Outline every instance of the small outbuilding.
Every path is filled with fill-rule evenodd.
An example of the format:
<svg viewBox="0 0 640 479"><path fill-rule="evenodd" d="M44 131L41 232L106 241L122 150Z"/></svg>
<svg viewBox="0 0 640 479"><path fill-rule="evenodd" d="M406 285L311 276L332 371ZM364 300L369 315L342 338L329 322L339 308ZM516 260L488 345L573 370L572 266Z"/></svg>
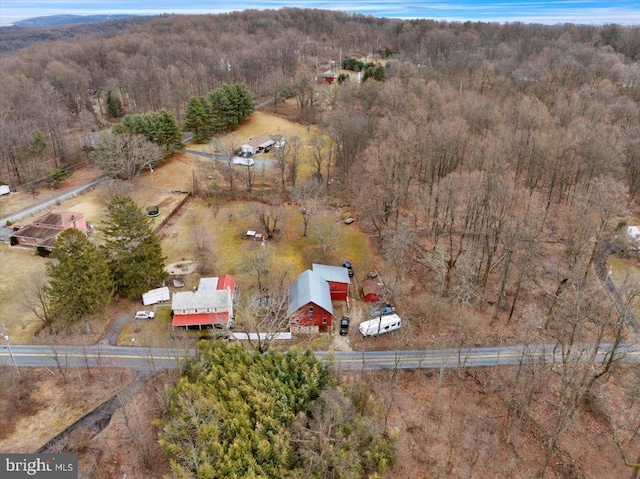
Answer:
<svg viewBox="0 0 640 479"><path fill-rule="evenodd" d="M363 280L361 289L362 291L362 297L365 302L374 303L380 302L381 298L381 294L382 286L375 278L368 277Z"/></svg>
<svg viewBox="0 0 640 479"><path fill-rule="evenodd" d="M349 295L350 278L347 267L318 264L313 263L312 266L312 270L325 280L329 285L331 299L338 301L347 299Z"/></svg>

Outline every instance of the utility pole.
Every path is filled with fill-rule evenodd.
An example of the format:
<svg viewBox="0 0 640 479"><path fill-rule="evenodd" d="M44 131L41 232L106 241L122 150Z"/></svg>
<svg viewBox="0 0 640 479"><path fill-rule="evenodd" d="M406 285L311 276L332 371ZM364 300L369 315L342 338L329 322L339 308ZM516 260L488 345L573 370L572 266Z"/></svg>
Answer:
<svg viewBox="0 0 640 479"><path fill-rule="evenodd" d="M9 354L13 364L18 374L19 375L20 375L20 371L19 370L11 349L10 342L10 338L9 336L5 334L5 325L6 324L2 323L2 329L0 333L0 334L6 343L8 348Z"/></svg>

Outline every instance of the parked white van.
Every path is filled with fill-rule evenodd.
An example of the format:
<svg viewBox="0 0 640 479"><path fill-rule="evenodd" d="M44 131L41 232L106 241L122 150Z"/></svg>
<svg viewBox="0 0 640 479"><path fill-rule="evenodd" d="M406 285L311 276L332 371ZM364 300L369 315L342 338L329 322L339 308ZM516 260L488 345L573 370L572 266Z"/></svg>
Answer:
<svg viewBox="0 0 640 479"><path fill-rule="evenodd" d="M359 326L359 330L363 336L375 336L393 331L401 328L401 318L396 314L390 314L384 316L372 319L367 321L363 321Z"/></svg>

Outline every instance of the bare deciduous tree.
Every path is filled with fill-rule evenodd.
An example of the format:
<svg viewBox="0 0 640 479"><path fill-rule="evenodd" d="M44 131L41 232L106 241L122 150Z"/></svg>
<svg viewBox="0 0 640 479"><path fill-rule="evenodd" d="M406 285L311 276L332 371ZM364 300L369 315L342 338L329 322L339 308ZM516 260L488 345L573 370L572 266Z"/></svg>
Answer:
<svg viewBox="0 0 640 479"><path fill-rule="evenodd" d="M281 210L280 206L260 204L252 208L251 211L252 216L257 220L265 233L265 236L267 240L273 239L281 214Z"/></svg>
<svg viewBox="0 0 640 479"><path fill-rule="evenodd" d="M210 143L209 146L214 161L219 161L214 157L216 154L224 156L224 166L222 169L223 174L229 185L229 193L232 198L235 196L235 185L234 181L237 175L237 172L233 163L233 159L239 148L239 139L235 136L231 135L223 138L213 138Z"/></svg>
<svg viewBox="0 0 640 479"><path fill-rule="evenodd" d="M102 135L90 157L92 164L100 169L107 175L113 178L125 180L130 180L136 176L145 168L150 168L164 157L161 147L149 141L142 135L135 135L127 133L117 134L107 132Z"/></svg>
<svg viewBox="0 0 640 479"><path fill-rule="evenodd" d="M37 274L32 276L21 292L22 298L22 304L38 318L48 328L49 332L53 332L55 321L50 305L49 299L46 288L48 283L46 274Z"/></svg>
<svg viewBox="0 0 640 479"><path fill-rule="evenodd" d="M322 260L325 261L329 258L330 254L337 249L343 237L343 232L340 231L336 223L328 218L324 217L318 219L310 233L310 239L317 244Z"/></svg>

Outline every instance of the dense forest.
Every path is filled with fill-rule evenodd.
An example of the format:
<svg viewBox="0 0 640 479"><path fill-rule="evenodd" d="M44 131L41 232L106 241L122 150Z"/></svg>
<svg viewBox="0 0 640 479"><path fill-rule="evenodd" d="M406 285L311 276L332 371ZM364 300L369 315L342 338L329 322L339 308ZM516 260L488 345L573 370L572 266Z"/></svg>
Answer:
<svg viewBox="0 0 640 479"><path fill-rule="evenodd" d="M323 10L284 9L197 16L166 16L124 29L118 33L76 35L73 40L35 42L0 59L0 180L13 186L27 185L54 169L82 166L89 156L82 137L111 126L105 98L116 95L127 115L167 110L184 126L188 102L225 85L243 83L253 93L255 102L268 108L289 96L299 122L318 125L327 136L309 147L332 200L351 205L361 226L371 235L386 263L389 287L413 320L413 334L402 347L419 347L432 331L443 333L443 347L493 343L555 343L564 361L541 372L533 368L483 382L482 387L499 395L507 409L504 425L507 444L522 427L547 388L557 394L548 402L549 420L536 477L545 477L563 432L587 399L597 407L598 387L614 371L615 357L600 358L576 349L580 342L619 344L630 337L620 305L607 300L601 281L607 277L603 259L612 251L633 251L618 233L630 221L636 221L640 177L640 28L617 26L539 25L390 20ZM313 79L346 58L384 59L384 75L361 83L347 81L322 88ZM637 423L612 414L605 419L620 450L637 458ZM634 379L622 394L636 410ZM582 477L575 463L566 477Z"/></svg>

